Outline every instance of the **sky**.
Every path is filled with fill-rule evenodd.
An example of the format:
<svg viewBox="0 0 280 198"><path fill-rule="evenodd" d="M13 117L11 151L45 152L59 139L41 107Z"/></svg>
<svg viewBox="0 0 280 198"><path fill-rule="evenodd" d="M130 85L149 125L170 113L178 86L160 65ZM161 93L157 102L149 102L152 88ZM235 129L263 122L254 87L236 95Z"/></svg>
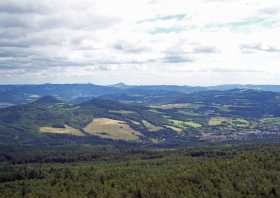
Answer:
<svg viewBox="0 0 280 198"><path fill-rule="evenodd" d="M30 84L53 83L79 83L110 84L121 82L129 84L155 84L199 85L236 84L280 84L280 0L274 0L117 0L0 0L0 84Z"/></svg>

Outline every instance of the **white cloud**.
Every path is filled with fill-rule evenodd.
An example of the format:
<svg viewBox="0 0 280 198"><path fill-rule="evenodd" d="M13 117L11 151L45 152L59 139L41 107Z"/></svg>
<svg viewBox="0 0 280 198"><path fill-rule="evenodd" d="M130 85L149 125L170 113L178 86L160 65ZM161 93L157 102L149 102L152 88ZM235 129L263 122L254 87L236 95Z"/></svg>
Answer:
<svg viewBox="0 0 280 198"><path fill-rule="evenodd" d="M0 70L1 76L0 83L87 82L106 84L120 81L135 84L198 84L202 85L211 84L240 83L272 83L279 84L280 80L275 76L280 75L279 59L280 51L280 2L276 0L156 0L122 0L118 1L106 0L7 0L0 2Z"/></svg>

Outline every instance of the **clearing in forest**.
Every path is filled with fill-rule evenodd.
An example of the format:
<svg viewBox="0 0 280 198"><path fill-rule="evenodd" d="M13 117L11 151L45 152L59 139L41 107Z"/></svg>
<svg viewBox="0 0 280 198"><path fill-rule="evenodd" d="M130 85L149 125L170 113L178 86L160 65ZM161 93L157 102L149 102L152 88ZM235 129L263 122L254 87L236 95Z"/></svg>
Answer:
<svg viewBox="0 0 280 198"><path fill-rule="evenodd" d="M77 136L84 136L84 134L78 129L76 129L67 125L64 125L64 128L60 127L62 128L54 127L40 127L39 131L42 133L46 133L61 134L65 134Z"/></svg>
<svg viewBox="0 0 280 198"><path fill-rule="evenodd" d="M98 136L104 138L112 139L116 140L137 141L142 134L137 131L136 131L130 127L127 123L123 121L106 118L94 118L93 121L88 124L84 129L87 133Z"/></svg>

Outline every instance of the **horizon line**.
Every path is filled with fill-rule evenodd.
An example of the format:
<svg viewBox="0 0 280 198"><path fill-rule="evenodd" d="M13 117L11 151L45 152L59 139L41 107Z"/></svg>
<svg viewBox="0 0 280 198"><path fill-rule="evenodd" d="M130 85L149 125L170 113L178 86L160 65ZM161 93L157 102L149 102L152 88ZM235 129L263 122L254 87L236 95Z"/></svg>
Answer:
<svg viewBox="0 0 280 198"><path fill-rule="evenodd" d="M252 84L248 83L244 84L240 83L234 83L230 84L230 83L223 84L205 85L197 85L179 84L132 84L120 82L112 84L100 84L94 83L87 82L83 83L10 83L4 84L6 83L0 83L0 86L31 86L50 85L92 85L99 86L110 87L119 85L128 86L169 86L188 87L208 87L227 86L280 86L280 84L256 84Z"/></svg>

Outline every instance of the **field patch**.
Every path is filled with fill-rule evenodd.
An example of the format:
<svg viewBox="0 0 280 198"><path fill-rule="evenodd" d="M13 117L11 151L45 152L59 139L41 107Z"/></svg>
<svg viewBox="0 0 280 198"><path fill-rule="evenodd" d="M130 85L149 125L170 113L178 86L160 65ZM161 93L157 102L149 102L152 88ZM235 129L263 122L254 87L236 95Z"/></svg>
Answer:
<svg viewBox="0 0 280 198"><path fill-rule="evenodd" d="M39 131L42 133L46 133L59 134L66 134L76 136L84 136L84 134L78 129L73 128L67 125L64 125L64 128L60 127L62 128L54 127L40 127Z"/></svg>
<svg viewBox="0 0 280 198"><path fill-rule="evenodd" d="M229 120L228 118L218 117L213 117L209 119L208 124L210 126L216 126L227 125L229 121Z"/></svg>
<svg viewBox="0 0 280 198"><path fill-rule="evenodd" d="M193 106L193 105L189 103L179 103L181 104L177 103L179 104L167 104L155 106L152 106L152 108L156 108L166 110L173 109L177 109L192 108Z"/></svg>
<svg viewBox="0 0 280 198"><path fill-rule="evenodd" d="M145 120L142 121L142 122L146 129L150 131L151 132L156 132L161 130L162 128L163 127L156 126L149 122Z"/></svg>
<svg viewBox="0 0 280 198"><path fill-rule="evenodd" d="M188 116L193 116L198 117L196 116L201 116L201 114L191 111L179 110L178 113Z"/></svg>
<svg viewBox="0 0 280 198"><path fill-rule="evenodd" d="M137 131L136 131L130 127L127 123L123 121L106 118L96 118L85 127L84 129L87 133L101 137L110 139L119 140L134 141L139 140L139 137L143 135Z"/></svg>
<svg viewBox="0 0 280 198"><path fill-rule="evenodd" d="M230 107L232 106L229 105L215 105L217 106L213 106L219 109L220 111L225 112L230 112L231 111Z"/></svg>
<svg viewBox="0 0 280 198"><path fill-rule="evenodd" d="M250 124L247 120L239 118L234 118L218 117L213 117L209 119L208 124L210 126L225 126L229 125L235 127L249 127L250 125Z"/></svg>
<svg viewBox="0 0 280 198"><path fill-rule="evenodd" d="M173 126L165 125L165 127L170 129L178 133L178 134L182 133L183 129L182 128L178 128Z"/></svg>
<svg viewBox="0 0 280 198"><path fill-rule="evenodd" d="M161 114L163 113L155 109L151 109L147 111L155 113L159 114Z"/></svg>
<svg viewBox="0 0 280 198"><path fill-rule="evenodd" d="M177 128L179 128L184 129L189 127L192 128L199 128L203 126L199 123L192 121L186 121L178 120L170 119L169 121L171 125Z"/></svg>
<svg viewBox="0 0 280 198"><path fill-rule="evenodd" d="M269 118L264 118L260 120L263 124L274 125L280 125L280 117L271 117Z"/></svg>
<svg viewBox="0 0 280 198"><path fill-rule="evenodd" d="M108 112L117 114L126 115L135 113L137 112L132 111L122 110L111 110Z"/></svg>
<svg viewBox="0 0 280 198"><path fill-rule="evenodd" d="M139 126L140 124L141 126L141 123L134 120L129 120L130 122L134 124Z"/></svg>
<svg viewBox="0 0 280 198"><path fill-rule="evenodd" d="M250 122L244 119L236 118L238 119L232 119L231 122L233 126L238 127L249 127L250 126Z"/></svg>

